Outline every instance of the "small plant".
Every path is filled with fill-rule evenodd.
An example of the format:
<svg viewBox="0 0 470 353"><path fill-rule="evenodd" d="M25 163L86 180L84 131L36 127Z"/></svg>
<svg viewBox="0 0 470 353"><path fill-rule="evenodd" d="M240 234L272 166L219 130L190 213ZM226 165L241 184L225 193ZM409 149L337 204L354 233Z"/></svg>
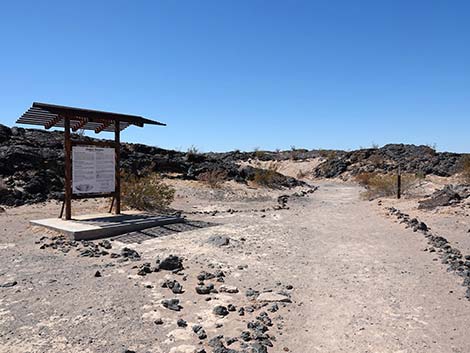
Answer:
<svg viewBox="0 0 470 353"><path fill-rule="evenodd" d="M199 150L196 146L192 145L187 149L186 158L188 162L197 162L202 156Z"/></svg>
<svg viewBox="0 0 470 353"><path fill-rule="evenodd" d="M164 183L159 175L154 173L139 177L134 175L123 175L121 186L121 199L124 207L130 209L135 209L145 211L163 210L169 207L174 198L175 192L174 188Z"/></svg>
<svg viewBox="0 0 470 353"><path fill-rule="evenodd" d="M189 156L194 156L199 154L199 150L196 146L192 145L191 145L186 152L186 154L189 158Z"/></svg>
<svg viewBox="0 0 470 353"><path fill-rule="evenodd" d="M358 184L362 186L367 187L370 183L371 178L375 176L376 175L375 173L367 172L361 172L355 176L355 179Z"/></svg>
<svg viewBox="0 0 470 353"><path fill-rule="evenodd" d="M297 180L298 179L302 179L308 176L309 174L310 173L306 170L299 170L296 175Z"/></svg>
<svg viewBox="0 0 470 353"><path fill-rule="evenodd" d="M380 146L377 144L373 142L372 143L371 148L374 149L379 149Z"/></svg>
<svg viewBox="0 0 470 353"><path fill-rule="evenodd" d="M465 183L470 184L470 154L466 154L461 157L460 164L460 169L462 178Z"/></svg>
<svg viewBox="0 0 470 353"><path fill-rule="evenodd" d="M374 167L378 168L382 167L385 163L386 162L385 159L381 156L377 154L374 154L370 156L368 160Z"/></svg>
<svg viewBox="0 0 470 353"><path fill-rule="evenodd" d="M300 156L300 154L299 152L293 144L291 147L290 155L290 159L294 161L298 160Z"/></svg>
<svg viewBox="0 0 470 353"><path fill-rule="evenodd" d="M331 160L335 158L336 158L337 154L336 151L332 150L325 150L321 149L318 151L320 156L321 157L327 160Z"/></svg>
<svg viewBox="0 0 470 353"><path fill-rule="evenodd" d="M426 173L422 171L419 171L415 174L417 179L421 179L422 180L426 178Z"/></svg>
<svg viewBox="0 0 470 353"><path fill-rule="evenodd" d="M274 162L270 162L267 169L256 169L253 180L254 183L261 186L270 187L275 187L275 184L276 186L279 175L278 171L279 167L278 164Z"/></svg>
<svg viewBox="0 0 470 353"><path fill-rule="evenodd" d="M227 177L227 172L224 170L211 170L202 173L198 175L197 179L212 188L220 188L222 184L225 180Z"/></svg>
<svg viewBox="0 0 470 353"><path fill-rule="evenodd" d="M260 159L262 159L265 155L265 153L258 148L260 147L255 147L254 150L254 154L255 158Z"/></svg>
<svg viewBox="0 0 470 353"><path fill-rule="evenodd" d="M381 174L366 172L364 172L359 174L355 177L356 181L367 189L363 196L369 199L373 199L379 197L393 196L397 194L397 174ZM405 192L411 188L419 178L413 174L402 174L401 179L401 188L402 192Z"/></svg>

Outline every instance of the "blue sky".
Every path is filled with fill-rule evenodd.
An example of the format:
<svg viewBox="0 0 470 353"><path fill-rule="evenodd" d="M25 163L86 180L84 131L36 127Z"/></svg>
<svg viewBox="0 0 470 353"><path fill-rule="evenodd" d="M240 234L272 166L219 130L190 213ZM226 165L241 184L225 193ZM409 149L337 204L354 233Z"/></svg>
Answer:
<svg viewBox="0 0 470 353"><path fill-rule="evenodd" d="M32 101L37 101L142 115L166 122L168 127L128 128L123 134L123 140L185 150L192 144L205 151L268 149L297 147L354 149L363 146L396 142L437 145L438 150L470 152L470 2L465 0L442 1L426 0L262 1L258 0L130 1L16 1L0 2L0 123L11 126ZM112 137L103 133L97 136Z"/></svg>

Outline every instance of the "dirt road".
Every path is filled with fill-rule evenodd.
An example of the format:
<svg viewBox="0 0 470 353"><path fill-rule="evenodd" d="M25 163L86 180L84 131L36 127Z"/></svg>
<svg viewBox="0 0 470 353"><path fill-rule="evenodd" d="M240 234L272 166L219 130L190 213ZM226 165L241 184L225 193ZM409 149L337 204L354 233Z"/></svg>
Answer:
<svg viewBox="0 0 470 353"><path fill-rule="evenodd" d="M373 203L361 200L359 187L324 183L309 197L290 198L288 210L258 212L222 213L189 217L214 225L209 227L194 227L173 232L140 235L140 243L131 242L133 238L113 240L113 252L127 246L138 251L142 258L140 262L117 262L109 257L89 258L79 257L74 249L66 254L49 249L41 249L34 241L45 235L27 227L27 217L44 215L46 208L21 208L1 216L0 283L16 280L18 284L10 288L0 288L0 352L118 352L128 349L138 352L191 353L203 347L209 352L208 340L218 334L239 339L229 347L241 352L243 345L240 334L264 307L256 307L256 301L245 296L246 289L282 291L292 297L292 303L279 305L279 310L269 314L274 323L268 333L276 338L268 352L437 352L470 352L470 306L459 278L448 272L433 253L423 251L427 246L425 238L386 216L384 209ZM239 288L239 293L220 293L202 297L194 291L199 271L225 271L225 284ZM182 255L185 266L184 274L157 272L142 276L136 274L143 261L154 263L156 257L163 258L170 254ZM177 295L183 308L179 313L162 308L160 300L176 297L160 285L162 281L174 277L184 285L185 293ZM272 205L278 194L274 193L270 201L256 202L211 202L211 209L246 209ZM212 310L215 305L229 305L256 309L241 316L234 312L225 317L214 317ZM209 339L200 341L190 330L195 323L205 328ZM216 234L230 238L229 246L215 246L207 240ZM186 200L179 205L189 210L204 205L204 199ZM188 328L176 326L178 317L188 321ZM163 325L155 326L156 319L162 319ZM244 348L251 353L251 340ZM99 269L103 277L92 276ZM49 212L59 206L49 204Z"/></svg>
<svg viewBox="0 0 470 353"><path fill-rule="evenodd" d="M298 300L304 304L291 313L289 326L284 336L285 344L300 352L470 352L470 338L468 331L470 320L470 302L464 298L465 290L460 286L461 280L446 272L446 267L433 259L438 256L422 251L427 245L424 237L382 216L379 208L373 204L359 200L357 187L326 185L322 186L301 213L294 212L289 217L290 226L286 227L288 247L291 252L290 257L280 257L279 267L290 273Z"/></svg>

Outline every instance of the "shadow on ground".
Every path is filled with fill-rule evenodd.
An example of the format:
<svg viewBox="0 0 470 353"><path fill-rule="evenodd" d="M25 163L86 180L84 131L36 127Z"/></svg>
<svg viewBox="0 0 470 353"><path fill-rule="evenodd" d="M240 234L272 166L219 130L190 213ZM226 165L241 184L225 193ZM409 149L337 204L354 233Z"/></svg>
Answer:
<svg viewBox="0 0 470 353"><path fill-rule="evenodd" d="M200 221L185 220L184 222L180 223L171 224L158 226L146 229L139 231L132 232L117 236L113 239L120 241L124 243L140 243L144 241L152 239L166 236L178 233L200 229L217 225L216 223L212 223L208 222Z"/></svg>

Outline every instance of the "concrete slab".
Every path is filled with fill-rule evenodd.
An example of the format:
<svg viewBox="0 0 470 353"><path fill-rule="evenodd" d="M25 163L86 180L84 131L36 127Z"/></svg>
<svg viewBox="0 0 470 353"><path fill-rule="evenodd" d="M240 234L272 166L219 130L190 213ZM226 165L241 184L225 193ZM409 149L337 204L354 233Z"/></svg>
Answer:
<svg viewBox="0 0 470 353"><path fill-rule="evenodd" d="M120 215L107 214L98 214L77 216L70 220L65 220L57 218L52 218L37 220L31 220L30 223L36 226L40 226L57 231L76 240L88 240L114 236L158 226L184 222L184 218L173 216L157 215L139 212L125 212Z"/></svg>

